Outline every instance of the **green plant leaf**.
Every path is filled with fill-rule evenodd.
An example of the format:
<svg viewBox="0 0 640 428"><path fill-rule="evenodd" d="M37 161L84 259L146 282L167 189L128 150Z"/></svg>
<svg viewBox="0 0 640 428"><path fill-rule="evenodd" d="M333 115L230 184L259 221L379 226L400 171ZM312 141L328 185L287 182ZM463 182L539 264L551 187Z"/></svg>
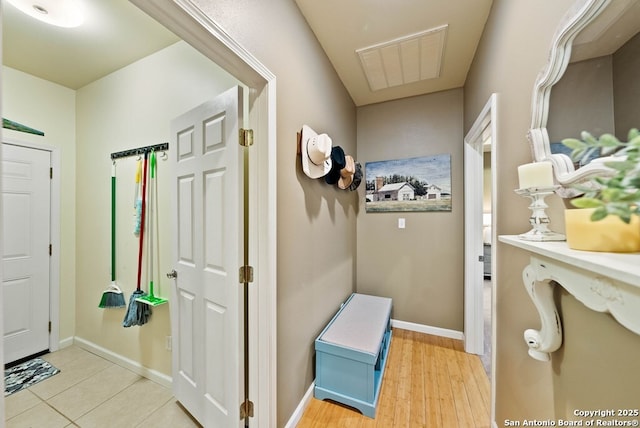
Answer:
<svg viewBox="0 0 640 428"><path fill-rule="evenodd" d="M590 218L593 221L599 221L603 219L608 216L608 212L607 211L604 207L600 207L593 212Z"/></svg>
<svg viewBox="0 0 640 428"><path fill-rule="evenodd" d="M604 202L598 199L586 197L582 197L582 198L575 199L571 201L571 204L578 208L596 208L604 206Z"/></svg>
<svg viewBox="0 0 640 428"><path fill-rule="evenodd" d="M561 141L563 145L564 145L569 148L574 150L578 149L579 150L584 150L587 146L585 143L580 140L573 138L566 138Z"/></svg>
<svg viewBox="0 0 640 428"><path fill-rule="evenodd" d="M599 146L602 147L616 147L620 146L621 143L614 135L606 133L599 138Z"/></svg>
<svg viewBox="0 0 640 428"><path fill-rule="evenodd" d="M635 162L628 160L621 160L619 161L609 161L604 163L604 165L608 167L622 172L634 169L636 166L636 162Z"/></svg>
<svg viewBox="0 0 640 428"><path fill-rule="evenodd" d="M638 135L633 138L629 139L627 146L632 148L636 147L634 148L640 147L640 135Z"/></svg>
<svg viewBox="0 0 640 428"><path fill-rule="evenodd" d="M597 140L592 134L587 131L582 131L581 134L581 138L586 144L591 145L595 145L597 144Z"/></svg>

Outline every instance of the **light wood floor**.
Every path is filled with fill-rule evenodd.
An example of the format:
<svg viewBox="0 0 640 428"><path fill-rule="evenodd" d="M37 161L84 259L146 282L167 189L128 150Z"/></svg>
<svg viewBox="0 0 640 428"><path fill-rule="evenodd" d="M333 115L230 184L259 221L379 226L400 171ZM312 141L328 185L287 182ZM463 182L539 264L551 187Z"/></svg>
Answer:
<svg viewBox="0 0 640 428"><path fill-rule="evenodd" d="M321 401L313 398L297 427L301 428L348 427L365 428L369 427L400 428L411 427L456 428L490 428L490 387L488 377L478 356L464 353L462 341L423 334L394 328L387 364L375 419L369 418L352 409L330 401Z"/></svg>

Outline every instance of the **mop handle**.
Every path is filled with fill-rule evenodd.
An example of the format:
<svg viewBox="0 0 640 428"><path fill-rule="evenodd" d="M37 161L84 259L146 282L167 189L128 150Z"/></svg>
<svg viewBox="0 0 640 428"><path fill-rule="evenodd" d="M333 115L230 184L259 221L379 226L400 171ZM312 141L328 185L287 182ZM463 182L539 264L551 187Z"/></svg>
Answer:
<svg viewBox="0 0 640 428"><path fill-rule="evenodd" d="M149 205L150 209L149 216L149 266L149 296L154 297L153 283L154 275L154 262L153 239L154 231L153 226L154 208L153 203L155 199L154 190L156 186L155 183L155 177L156 159L155 152L151 150L149 170L150 168L149 193Z"/></svg>
<svg viewBox="0 0 640 428"><path fill-rule="evenodd" d="M138 270L137 277L137 291L141 290L141 283L142 261L144 239L145 211L146 196L147 174L147 152L144 156L143 177L142 199L141 216L141 224L139 240Z"/></svg>
<svg viewBox="0 0 640 428"><path fill-rule="evenodd" d="M111 177L111 277L112 283L116 278L116 164L114 160L112 164Z"/></svg>

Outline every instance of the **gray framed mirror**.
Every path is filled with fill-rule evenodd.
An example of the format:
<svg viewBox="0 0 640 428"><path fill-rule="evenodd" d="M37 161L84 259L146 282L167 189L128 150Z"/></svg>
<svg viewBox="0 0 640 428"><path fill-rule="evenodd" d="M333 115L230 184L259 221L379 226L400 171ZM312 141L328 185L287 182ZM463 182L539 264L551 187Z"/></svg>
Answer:
<svg viewBox="0 0 640 428"><path fill-rule="evenodd" d="M581 164L575 164L569 156L570 151L561 144L562 139L571 137L580 138L581 131L586 130L596 136L606 133L611 133L626 141L628 130L633 127L640 128L640 79L636 78L640 60L640 0L576 0L561 22L553 38L548 60L536 79L532 99L532 119L528 137L535 162L546 161L552 162L555 182L562 187L556 192L562 197L569 198L580 194L572 186L579 184L587 185L590 178L597 175L609 175L610 171L598 157Z"/></svg>

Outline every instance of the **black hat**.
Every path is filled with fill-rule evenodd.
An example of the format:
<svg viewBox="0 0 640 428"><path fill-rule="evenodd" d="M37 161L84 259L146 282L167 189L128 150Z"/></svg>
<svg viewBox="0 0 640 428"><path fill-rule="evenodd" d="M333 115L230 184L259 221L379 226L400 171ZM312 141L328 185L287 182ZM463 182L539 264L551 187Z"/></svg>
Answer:
<svg viewBox="0 0 640 428"><path fill-rule="evenodd" d="M325 176L325 180L327 184L336 184L340 177L340 171L346 166L346 162L344 150L339 146L333 146L331 152L331 158L332 164L331 169Z"/></svg>
<svg viewBox="0 0 640 428"><path fill-rule="evenodd" d="M362 167L360 163L356 161L355 167L355 171L352 182L348 188L352 191L356 190L359 186L361 182L362 178Z"/></svg>

